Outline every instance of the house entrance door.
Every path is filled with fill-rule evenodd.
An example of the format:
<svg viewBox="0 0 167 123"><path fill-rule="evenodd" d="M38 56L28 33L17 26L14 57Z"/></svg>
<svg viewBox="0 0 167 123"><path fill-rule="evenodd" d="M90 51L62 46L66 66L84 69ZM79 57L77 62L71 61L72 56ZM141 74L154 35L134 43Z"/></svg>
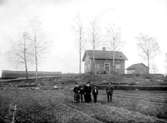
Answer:
<svg viewBox="0 0 167 123"><path fill-rule="evenodd" d="M109 63L105 63L104 66L105 73L110 73L110 64Z"/></svg>

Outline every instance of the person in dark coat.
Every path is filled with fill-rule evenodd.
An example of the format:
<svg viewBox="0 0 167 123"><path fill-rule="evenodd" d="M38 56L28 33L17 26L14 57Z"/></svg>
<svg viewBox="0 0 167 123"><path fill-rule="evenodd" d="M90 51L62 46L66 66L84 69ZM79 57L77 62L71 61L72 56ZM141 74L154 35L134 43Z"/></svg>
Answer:
<svg viewBox="0 0 167 123"><path fill-rule="evenodd" d="M84 85L80 85L79 90L80 88L80 101L83 102L84 102Z"/></svg>
<svg viewBox="0 0 167 123"><path fill-rule="evenodd" d="M113 90L114 90L112 85L111 84L110 82L106 88L107 100L108 102L112 102L112 100Z"/></svg>
<svg viewBox="0 0 167 123"><path fill-rule="evenodd" d="M74 89L73 88L74 96L74 101L75 103L79 103L80 97L80 91L79 86L76 82Z"/></svg>
<svg viewBox="0 0 167 123"><path fill-rule="evenodd" d="M94 88L92 90L93 99L96 104L97 101L98 89L95 85Z"/></svg>
<svg viewBox="0 0 167 123"><path fill-rule="evenodd" d="M84 94L85 102L87 103L91 102L91 89L92 91L90 84L90 82L89 82L85 85L84 90Z"/></svg>

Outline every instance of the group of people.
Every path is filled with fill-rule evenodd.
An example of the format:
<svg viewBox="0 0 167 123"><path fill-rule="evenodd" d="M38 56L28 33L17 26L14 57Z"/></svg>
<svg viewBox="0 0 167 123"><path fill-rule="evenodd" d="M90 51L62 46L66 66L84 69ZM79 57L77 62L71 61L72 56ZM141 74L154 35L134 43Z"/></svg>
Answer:
<svg viewBox="0 0 167 123"><path fill-rule="evenodd" d="M91 87L90 82L88 82L84 85L80 85L76 83L76 84L73 90L74 94L74 101L75 103L84 102L88 103L92 102L92 96L93 98L93 102L95 102L96 104L98 95L98 90L97 86L92 86ZM110 82L109 84L106 88L107 101L110 102L112 101L113 89L114 91L113 87L113 85L112 87Z"/></svg>

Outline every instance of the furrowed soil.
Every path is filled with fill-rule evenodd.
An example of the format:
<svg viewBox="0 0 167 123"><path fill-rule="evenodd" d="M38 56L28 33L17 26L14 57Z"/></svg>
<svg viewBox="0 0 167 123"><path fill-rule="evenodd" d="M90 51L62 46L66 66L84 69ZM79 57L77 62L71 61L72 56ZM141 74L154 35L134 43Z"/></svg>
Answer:
<svg viewBox="0 0 167 123"><path fill-rule="evenodd" d="M166 116L166 112L167 112L166 108L167 102L166 98L167 92L159 92L123 91L114 91L113 102L109 103L106 102L106 98L105 91L100 90L98 98L98 103L74 103L73 98L72 87L67 86L62 89L50 90L52 89L31 89L19 88L21 89L15 88L8 88L0 90L0 118L6 123L11 121L11 115L9 109L10 105L17 105L16 115L16 119L17 123L30 123L32 122L37 123L41 122L50 123L167 123Z"/></svg>
<svg viewBox="0 0 167 123"><path fill-rule="evenodd" d="M0 116L2 121L3 119L3 122L11 122L10 112L8 112L10 104L17 104L16 121L18 123L40 123L68 123L100 123L102 122L98 120L94 118L93 118L82 112L72 108L64 104L64 94L56 90L44 90L14 89L8 89L4 90L1 90L0 97L1 98L0 103Z"/></svg>
<svg viewBox="0 0 167 123"><path fill-rule="evenodd" d="M98 103L94 104L95 103L85 104L75 104L74 108L76 107L77 109L89 114L91 116L104 122L123 122L121 123L128 122L126 123L133 122L149 122L147 123L156 122L154 123L161 122L167 122L166 118L167 114L167 102L166 104L167 98L166 99L167 92L163 92L135 91L114 91L113 100L111 103L107 103L105 91L100 90L100 92L98 98ZM72 93L68 93L67 94L68 90L67 88L64 92L66 96L66 103L69 101L70 106L70 95L72 98ZM67 95L69 95L69 96L67 100Z"/></svg>

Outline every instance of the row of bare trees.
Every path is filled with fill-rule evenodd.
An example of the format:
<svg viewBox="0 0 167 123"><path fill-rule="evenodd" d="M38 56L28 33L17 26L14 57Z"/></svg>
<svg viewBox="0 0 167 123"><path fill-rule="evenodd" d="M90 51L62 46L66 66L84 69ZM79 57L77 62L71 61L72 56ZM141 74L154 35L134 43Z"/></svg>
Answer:
<svg viewBox="0 0 167 123"><path fill-rule="evenodd" d="M13 61L10 63L18 64L16 65L20 66L24 65L23 66L25 70L26 78L27 80L29 77L29 68L32 68L32 66L35 66L35 78L37 83L38 76L38 72L39 62L41 57L45 52L47 48L47 42L40 38L40 31L37 30L38 27L39 29L39 22L34 22L33 20L33 24L35 25L29 28L33 28L32 30L28 32L29 31L21 32L20 35L20 39L18 41L14 41L12 44L12 46L8 53L9 57L8 57L10 61ZM38 23L36 24L34 24L34 23Z"/></svg>
<svg viewBox="0 0 167 123"><path fill-rule="evenodd" d="M120 38L120 32L117 30L112 27L114 26L108 26L106 29L106 35L102 35L97 28L97 24L96 20L92 21L90 24L90 29L85 29L85 27L82 23L79 17L78 16L76 26L75 24L77 34L76 34L79 46L79 73L81 73L82 69L81 71L82 55L83 53L86 48L87 44L91 44L92 48L93 52L94 51L99 47L104 47L110 50L115 51L120 50L122 46L123 43ZM93 66L95 69L95 59L93 54ZM115 55L113 55L113 67L115 63ZM84 31L85 30L87 31ZM94 55L94 52L93 53Z"/></svg>
<svg viewBox="0 0 167 123"><path fill-rule="evenodd" d="M13 60L19 65L21 64L24 65L27 80L29 77L28 75L29 67L34 66L35 70L35 74L36 80L37 82L38 74L38 70L40 58L46 50L47 48L47 41L42 40L44 39L39 38L39 34L37 30L39 22L34 22L38 24L33 25L33 29L35 27L32 32L22 32L20 38L20 40L14 43L13 48L11 48L10 53L9 53ZM81 18L79 18L76 25L76 29L79 45L79 73L81 73L82 56L83 52L86 48L86 43L92 44L92 48L94 52L99 46L102 47L106 46L105 47L112 51L120 51L124 43L121 39L121 33L112 26L108 26L105 30L105 35L100 34L99 30L97 28L97 24L94 20L91 24L90 22L91 31L87 30L85 30L85 28L80 19ZM147 61L148 68L150 69L150 62L158 53L160 48L159 47L158 43L154 38L147 35L142 34L137 37L138 42L137 45L141 52L140 52L142 57ZM113 66L115 66L115 54L113 54ZM90 35L87 38L86 35ZM90 34L85 34L85 33L89 33Z"/></svg>
<svg viewBox="0 0 167 123"><path fill-rule="evenodd" d="M85 30L85 28L81 23L80 17L79 19L79 23L77 23L77 25L78 31L77 29L78 34L77 35L79 43L79 73L81 73L81 58L83 51L87 48L83 47L85 43L89 43L92 45L92 49L94 52L97 48L99 44L101 47L104 46L107 48L112 51L117 51L121 50L123 46L126 43L121 40L121 32L116 29L114 29L114 26L108 26L106 29L106 35L102 35L98 32L97 28L97 24L95 20L91 23L90 22L91 31L90 31L87 29L86 33L90 32L89 33L91 34L89 34L91 38L85 38L84 35L85 35L83 30ZM160 49L158 42L152 37L145 34L138 34L140 35L136 38L137 40L137 44L136 44L140 52L140 56L144 59L143 60L147 62L148 70L148 74L150 71L150 61L159 53ZM115 52L112 53L114 53L113 56L113 66L115 66ZM94 63L95 61L93 56L93 58Z"/></svg>

